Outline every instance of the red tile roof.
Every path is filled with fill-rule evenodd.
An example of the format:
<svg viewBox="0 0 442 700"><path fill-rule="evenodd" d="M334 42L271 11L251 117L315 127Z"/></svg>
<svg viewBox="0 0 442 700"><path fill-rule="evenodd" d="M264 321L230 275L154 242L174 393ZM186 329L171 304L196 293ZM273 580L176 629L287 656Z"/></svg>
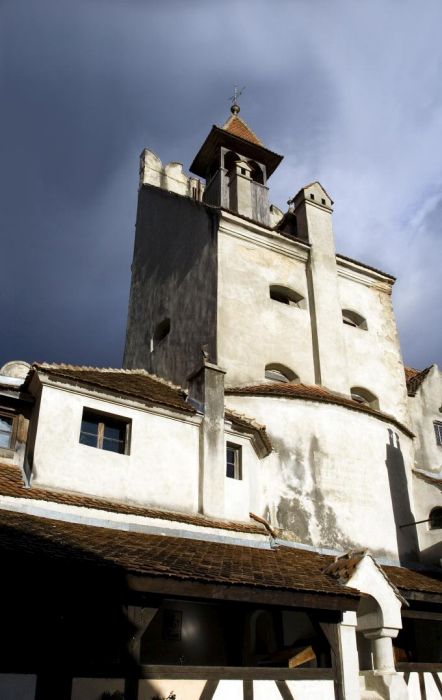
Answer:
<svg viewBox="0 0 442 700"><path fill-rule="evenodd" d="M267 454L269 454L272 450L272 444L266 430L266 426L260 424L253 419L249 418L243 414L237 412L226 408L225 411L225 418L233 424L250 432L255 432L261 440Z"/></svg>
<svg viewBox="0 0 442 700"><path fill-rule="evenodd" d="M383 570L394 585L406 596L406 591L413 591L441 595L442 597L442 568L440 571L434 570L417 570L396 566L382 566Z"/></svg>
<svg viewBox="0 0 442 700"><path fill-rule="evenodd" d="M232 134L239 137L244 139L257 145L263 146L263 143L243 120L239 117L235 115L232 115L223 126L222 128Z"/></svg>
<svg viewBox="0 0 442 700"><path fill-rule="evenodd" d="M376 410L368 406L355 401L352 398L333 393L324 387L317 385L306 385L302 383L288 383L279 382L275 383L265 383L242 387L230 387L225 390L226 395L264 396L268 397L275 396L293 399L301 399L343 406L362 413L367 413L385 422L389 422L397 427L410 437L414 437L413 433L404 425L391 416Z"/></svg>
<svg viewBox="0 0 442 700"><path fill-rule="evenodd" d="M432 365L423 370L418 370L414 368L408 367L404 368L406 380L407 388L407 392L410 397L414 397L433 365Z"/></svg>
<svg viewBox="0 0 442 700"><path fill-rule="evenodd" d="M96 388L114 395L125 396L139 400L148 404L158 405L192 414L196 412L194 407L186 401L186 394L182 389L143 370L131 370L87 367L62 364L35 363L33 368L50 376L51 379Z"/></svg>
<svg viewBox="0 0 442 700"><path fill-rule="evenodd" d="M21 471L18 466L0 463L0 495L5 496L43 501L66 505L100 510L110 512L163 520L209 528L219 529L237 532L256 534L265 534L265 528L252 524L211 518L200 514L191 514L161 510L114 501L85 494L58 490L36 485L29 488L25 487Z"/></svg>
<svg viewBox="0 0 442 700"><path fill-rule="evenodd" d="M0 549L2 553L27 554L41 557L77 559L115 566L130 572L153 577L160 576L179 580L269 588L281 590L315 592L357 598L359 594L355 591L344 587L322 572L328 560L327 556L304 550L281 546L276 549L241 546L230 544L117 530L43 518L22 513L0 511Z"/></svg>
<svg viewBox="0 0 442 700"><path fill-rule="evenodd" d="M382 271L377 268L368 265L359 261L343 255L341 254L336 254L337 260L341 259L342 260L357 264L359 266L372 271L381 275L395 282L397 278L388 273Z"/></svg>
<svg viewBox="0 0 442 700"><path fill-rule="evenodd" d="M392 585L397 589L404 591L417 591L435 594L442 596L442 570L438 571L436 569L423 571L397 566L380 565L374 560L376 565L386 576ZM352 550L347 553L335 558L326 568L326 573L332 576L337 580L343 583L349 581L363 558L367 554L367 550Z"/></svg>
<svg viewBox="0 0 442 700"><path fill-rule="evenodd" d="M3 554L17 555L26 554L42 558L46 557L73 560L117 567L126 571L151 577L166 577L177 580L246 586L289 591L300 591L344 596L355 600L359 594L353 589L345 587L332 576L323 572L334 562L334 557L302 549L282 546L271 549L125 531L39 517L0 509L0 550ZM403 592L417 592L442 595L442 573L417 571L402 567L384 566L383 570L395 586Z"/></svg>

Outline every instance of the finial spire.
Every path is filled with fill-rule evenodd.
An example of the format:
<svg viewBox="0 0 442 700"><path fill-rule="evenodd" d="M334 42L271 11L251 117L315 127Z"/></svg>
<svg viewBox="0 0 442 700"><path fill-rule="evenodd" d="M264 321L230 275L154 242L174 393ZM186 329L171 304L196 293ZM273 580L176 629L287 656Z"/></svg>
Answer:
<svg viewBox="0 0 442 700"><path fill-rule="evenodd" d="M228 99L232 101L232 103L231 110L232 114L237 115L240 111L240 107L238 102L238 98L242 95L245 89L245 85L240 91L237 85L235 85L234 88L234 95Z"/></svg>

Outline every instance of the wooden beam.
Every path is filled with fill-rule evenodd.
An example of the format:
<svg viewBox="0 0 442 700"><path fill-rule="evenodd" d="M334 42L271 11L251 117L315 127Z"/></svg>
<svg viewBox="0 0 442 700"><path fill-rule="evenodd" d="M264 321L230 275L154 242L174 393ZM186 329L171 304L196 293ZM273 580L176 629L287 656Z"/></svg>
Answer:
<svg viewBox="0 0 442 700"><path fill-rule="evenodd" d="M215 680L334 680L334 671L330 668L272 668L250 667L232 667L161 665L140 665L140 677L144 679L169 679L174 680L181 679L196 680L200 679Z"/></svg>
<svg viewBox="0 0 442 700"><path fill-rule="evenodd" d="M256 604L296 607L313 609L317 608L327 610L357 610L359 602L359 597L355 595L318 593L305 591L270 589L240 585L229 585L205 583L179 580L168 577L150 577L132 574L128 574L127 579L128 588L135 592L178 596L178 597L241 602Z"/></svg>

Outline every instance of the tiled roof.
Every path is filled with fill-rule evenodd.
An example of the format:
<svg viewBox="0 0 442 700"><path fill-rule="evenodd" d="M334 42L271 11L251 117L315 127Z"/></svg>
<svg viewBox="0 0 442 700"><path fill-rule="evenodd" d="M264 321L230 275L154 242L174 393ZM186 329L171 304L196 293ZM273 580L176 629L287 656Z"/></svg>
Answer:
<svg viewBox="0 0 442 700"><path fill-rule="evenodd" d="M410 397L414 397L433 365L423 370L418 370L414 368L408 367L404 367L406 380L407 388L407 392Z"/></svg>
<svg viewBox="0 0 442 700"><path fill-rule="evenodd" d="M111 393L140 400L149 404L158 405L191 413L195 413L195 408L186 402L186 394L182 389L143 370L130 370L87 367L62 364L49 364L44 363L32 365L35 370L48 374L53 379L94 387Z"/></svg>
<svg viewBox="0 0 442 700"><path fill-rule="evenodd" d="M383 570L394 585L404 593L407 591L412 591L442 595L442 568L440 571L434 570L419 571L403 567L393 566L382 566Z"/></svg>
<svg viewBox="0 0 442 700"><path fill-rule="evenodd" d="M208 528L255 534L265 534L265 528L252 524L211 518L198 514L191 514L168 511L123 503L79 493L70 492L41 487L36 485L29 488L25 487L20 469L14 465L0 463L0 495L5 496L43 501L66 505L100 510L104 511L188 524Z"/></svg>
<svg viewBox="0 0 442 700"><path fill-rule="evenodd" d="M433 570L419 571L405 567L384 565L380 567L374 559L376 565L387 577L392 585L403 592L408 591L413 591L431 593L442 595L442 571ZM345 582L350 580L358 565L367 553L367 550L354 550L335 558L335 560L327 566L326 572L341 582Z"/></svg>
<svg viewBox="0 0 442 700"><path fill-rule="evenodd" d="M226 395L267 396L275 396L293 399L301 399L343 406L362 413L367 413L380 419L396 426L412 438L414 434L405 426L394 418L394 417L376 410L368 406L355 401L352 398L339 395L332 392L321 386L315 385L306 385L302 383L288 383L278 382L276 383L264 383L255 385L240 387L230 387L225 390Z"/></svg>
<svg viewBox="0 0 442 700"><path fill-rule="evenodd" d="M225 418L233 424L235 424L242 428L245 428L246 430L256 432L259 436L268 454L272 451L272 444L266 430L265 426L260 424L255 420L233 410L225 408Z"/></svg>
<svg viewBox="0 0 442 700"><path fill-rule="evenodd" d="M338 259L342 259L342 260L357 264L359 266L372 271L381 275L388 278L394 282L397 278L392 275L382 271L377 268L373 267L361 262L341 254L337 254L336 257Z"/></svg>
<svg viewBox="0 0 442 700"><path fill-rule="evenodd" d="M319 593L357 598L359 594L353 589L345 587L324 571L334 561L333 557L302 549L280 546L275 549L251 547L223 543L124 531L44 518L0 509L0 549L2 556L8 553L16 555L26 554L34 556L74 560L118 567L130 572L153 577L159 576L173 579L222 584L251 586L258 588ZM395 586L403 591L442 595L442 574L410 570L402 567L384 566L383 570Z"/></svg>
<svg viewBox="0 0 442 700"><path fill-rule="evenodd" d="M232 134L239 137L258 145L263 146L263 143L243 120L239 117L235 115L232 115L223 126L222 128Z"/></svg>
<svg viewBox="0 0 442 700"><path fill-rule="evenodd" d="M251 547L189 539L116 530L42 518L22 513L0 511L0 549L3 555L8 552L15 555L23 553L43 557L76 559L115 566L130 572L153 577L159 576L173 579L229 585L243 585L255 587L329 594L357 598L359 593L351 589L345 588L332 578L323 573L328 558L324 555L304 550L280 546L276 549Z"/></svg>

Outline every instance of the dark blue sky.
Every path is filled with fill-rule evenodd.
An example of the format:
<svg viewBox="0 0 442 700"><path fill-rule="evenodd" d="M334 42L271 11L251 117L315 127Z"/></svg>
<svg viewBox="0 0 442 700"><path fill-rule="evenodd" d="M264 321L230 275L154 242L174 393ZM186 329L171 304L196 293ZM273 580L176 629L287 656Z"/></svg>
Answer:
<svg viewBox="0 0 442 700"><path fill-rule="evenodd" d="M441 287L442 193L442 93L440 89L442 4L432 0L419 7L409 0L375 0L365 2L226 0L222 3L132 0L0 0L0 82L2 101L0 116L0 249L2 253L0 365L11 359L39 360L108 366L121 365L128 298L138 182L138 157L143 147L150 147L165 161L181 161L186 170L213 123L225 122L234 83L247 86L240 113L270 148L286 156L271 182L271 200L283 209L288 198L309 181L319 179L335 200L334 221L338 252L357 258L398 276L394 297L405 360L416 367L442 361Z"/></svg>

